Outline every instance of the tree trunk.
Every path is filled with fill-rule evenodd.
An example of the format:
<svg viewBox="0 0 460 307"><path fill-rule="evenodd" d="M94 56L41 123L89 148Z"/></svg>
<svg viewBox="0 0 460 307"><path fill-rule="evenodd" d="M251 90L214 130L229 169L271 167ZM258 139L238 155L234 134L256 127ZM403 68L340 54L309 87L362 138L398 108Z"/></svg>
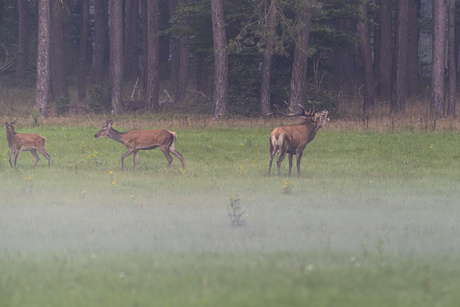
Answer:
<svg viewBox="0 0 460 307"><path fill-rule="evenodd" d="M66 69L66 58L64 48L64 18L69 18L65 15L67 11L60 0L51 0L51 37L50 58L50 62L51 96L52 94L51 100L56 100L63 97L69 97L69 92Z"/></svg>
<svg viewBox="0 0 460 307"><path fill-rule="evenodd" d="M125 39L124 48L124 71L126 76L131 79L135 79L139 74L138 52L137 41L138 26L139 14L139 0L126 0L125 27L126 27L124 39Z"/></svg>
<svg viewBox="0 0 460 307"><path fill-rule="evenodd" d="M179 41L179 63L180 61L179 70L177 84L175 92L175 97L174 99L176 104L180 104L184 102L186 94L188 81L189 54L188 45L188 36L182 36Z"/></svg>
<svg viewBox="0 0 460 307"><path fill-rule="evenodd" d="M275 43L276 28L277 6L277 0L271 0L270 3L267 20L267 26L266 24L267 31L266 44L265 51L263 57L261 72L262 76L261 85L261 107L262 115L266 114L271 113L271 100L270 93L271 73L273 58Z"/></svg>
<svg viewBox="0 0 460 307"><path fill-rule="evenodd" d="M176 37L171 37L170 40L170 82L172 87L174 91L176 90L174 84L177 79L178 79L179 71L180 59L179 52L180 46L179 48L180 43L178 38ZM169 3L169 9L172 16L176 13L176 10L178 6L178 0L170 0Z"/></svg>
<svg viewBox="0 0 460 307"><path fill-rule="evenodd" d="M409 3L408 24L407 45L407 60L406 75L407 93L407 97L412 97L421 94L421 87L419 77L419 54L418 56L419 48L418 49L419 41L419 28L418 23L420 8L420 0L410 0Z"/></svg>
<svg viewBox="0 0 460 307"><path fill-rule="evenodd" d="M123 28L122 13L123 9L122 5L122 1L116 0L110 0L109 4L110 32L110 71L112 90L112 111L114 114L118 114L122 101L123 64Z"/></svg>
<svg viewBox="0 0 460 307"><path fill-rule="evenodd" d="M446 27L447 11L446 0L433 0L432 3L433 28L432 49L432 65L431 88L431 108L435 113L437 117L445 117L445 64L446 42Z"/></svg>
<svg viewBox="0 0 460 307"><path fill-rule="evenodd" d="M36 90L35 106L39 109L43 117L47 118L47 105L49 100L50 82L50 74L49 67L50 56L49 52L50 44L50 0L42 0L38 2L38 35L37 58L37 67Z"/></svg>
<svg viewBox="0 0 460 307"><path fill-rule="evenodd" d="M290 108L295 112L301 111L301 106L305 105L306 93L306 78L308 63L308 58L307 54L311 20L311 15L308 11L309 0L297 0L296 5L297 10L296 21L299 30L296 36L296 40L294 50L292 69L292 74L290 86Z"/></svg>
<svg viewBox="0 0 460 307"><path fill-rule="evenodd" d="M147 48L146 52L147 64L147 106L149 110L158 109L159 105L159 27L158 0L147 0Z"/></svg>
<svg viewBox="0 0 460 307"><path fill-rule="evenodd" d="M215 65L214 70L214 90L213 101L215 106L214 113L214 119L228 118L228 62L227 45L224 10L224 0L213 0L211 3L211 7L212 25L213 33Z"/></svg>
<svg viewBox="0 0 460 307"><path fill-rule="evenodd" d="M27 75L29 64L28 62L29 60L29 13L28 0L18 0L18 49L17 54L16 77L18 79L24 79Z"/></svg>
<svg viewBox="0 0 460 307"><path fill-rule="evenodd" d="M92 81L93 85L102 86L103 84L103 77L105 58L105 50L107 43L107 28L108 24L107 15L108 8L107 4L107 0L94 0L94 12L95 16L94 37L93 49L92 64Z"/></svg>
<svg viewBox="0 0 460 307"><path fill-rule="evenodd" d="M87 58L86 54L87 50L88 25L89 17L88 19L89 11L89 0L81 0L81 28L80 35L79 58L79 62L78 71L79 69L78 78L78 99L81 104L86 104L86 74Z"/></svg>
<svg viewBox="0 0 460 307"><path fill-rule="evenodd" d="M397 9L395 40L393 58L393 73L390 107L390 113L399 113L406 114L406 61L407 40L408 24L407 24L409 4L409 0L398 0Z"/></svg>
<svg viewBox="0 0 460 307"><path fill-rule="evenodd" d="M456 90L457 75L455 57L455 51L456 47L455 42L455 0L449 0L448 19L448 65L449 87L447 111L447 116L452 117L456 116Z"/></svg>
<svg viewBox="0 0 460 307"><path fill-rule="evenodd" d="M378 33L376 43L376 57L375 61L376 65L377 90L378 96L381 100L389 101L391 98L391 86L392 64L392 27L391 0L380 0L380 7L378 11Z"/></svg>
<svg viewBox="0 0 460 307"><path fill-rule="evenodd" d="M171 38L171 76L170 80L173 87L174 93L174 104L180 104L184 101L187 88L188 78L189 55L188 44L188 36L184 36L179 38ZM178 1L170 1L170 9L172 14L179 7L185 4L184 0L180 0Z"/></svg>
<svg viewBox="0 0 460 307"><path fill-rule="evenodd" d="M364 116L368 117L368 116L372 114L374 110L374 76L372 62L372 57L369 31L367 15L367 4L359 4L359 11L361 19L358 24L361 44L360 48L362 57L363 65L363 72L364 86L363 99L364 97L363 110Z"/></svg>

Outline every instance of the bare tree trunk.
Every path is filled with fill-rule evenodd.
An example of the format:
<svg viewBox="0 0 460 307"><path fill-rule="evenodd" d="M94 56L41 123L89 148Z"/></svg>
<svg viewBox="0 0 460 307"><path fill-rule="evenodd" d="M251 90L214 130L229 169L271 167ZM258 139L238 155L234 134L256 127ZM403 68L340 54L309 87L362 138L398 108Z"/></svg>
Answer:
<svg viewBox="0 0 460 307"><path fill-rule="evenodd" d="M433 0L432 3L433 28L432 51L432 65L431 88L431 108L438 117L445 117L445 64L446 42L446 29L447 9L446 0Z"/></svg>
<svg viewBox="0 0 460 307"><path fill-rule="evenodd" d="M112 90L112 112L117 115L120 107L121 107L122 99L123 66L123 35L122 6L122 1L116 0L110 0L109 4L110 32L110 71Z"/></svg>
<svg viewBox="0 0 460 307"><path fill-rule="evenodd" d="M159 105L159 27L158 0L147 0L147 52L146 56L147 60L147 107L151 110L158 109Z"/></svg>
<svg viewBox="0 0 460 307"><path fill-rule="evenodd" d="M107 0L94 0L95 21L94 32L93 54L92 59L92 81L94 85L102 86L103 84L104 58L105 60L105 50L107 42L107 36L106 38L108 24L107 15L108 8L107 4Z"/></svg>
<svg viewBox="0 0 460 307"><path fill-rule="evenodd" d="M298 112L301 110L300 105L304 106L306 95L306 78L308 63L308 58L307 54L311 20L311 15L308 11L309 0L297 0L296 5L297 10L296 21L299 30L296 36L292 68L292 74L290 86L290 107L294 112Z"/></svg>
<svg viewBox="0 0 460 307"><path fill-rule="evenodd" d="M139 15L139 0L126 0L125 27L126 27L124 39L125 39L124 48L124 71L126 76L131 79L138 77L139 73L138 53L137 40L138 25Z"/></svg>
<svg viewBox="0 0 460 307"><path fill-rule="evenodd" d="M188 80L189 55L188 44L188 37L184 36L179 39L179 56L180 60L179 71L176 90L175 91L175 103L179 104L183 103L186 95Z"/></svg>
<svg viewBox="0 0 460 307"><path fill-rule="evenodd" d="M399 0L397 6L396 28L395 35L395 40L393 60L393 71L392 86L390 106L390 113L399 113L406 114L406 67L407 33L408 26L407 22L409 5L409 0Z"/></svg>
<svg viewBox="0 0 460 307"><path fill-rule="evenodd" d="M455 47L456 49L455 40L455 0L449 0L448 19L448 62L449 84L448 102L447 109L447 116L452 117L456 117L456 88L457 76L455 57Z"/></svg>
<svg viewBox="0 0 460 307"><path fill-rule="evenodd" d="M38 2L38 35L37 58L37 68L36 91L35 105L40 111L43 117L47 118L47 105L49 100L50 86L50 68L49 64L50 58L49 50L50 46L50 0L42 0Z"/></svg>
<svg viewBox="0 0 460 307"><path fill-rule="evenodd" d="M18 0L18 16L19 20L18 25L18 48L17 57L16 74L16 78L20 79L24 79L27 75L29 64L28 62L29 60L29 13L28 0Z"/></svg>
<svg viewBox="0 0 460 307"><path fill-rule="evenodd" d="M213 118L217 119L228 118L228 61L227 46L224 11L224 0L213 0L211 3L212 27L213 31L214 51L215 62L214 73L214 90L213 101L215 106Z"/></svg>
<svg viewBox="0 0 460 307"><path fill-rule="evenodd" d="M376 41L376 60L375 58L376 65L377 91L379 98L383 100L389 101L391 97L391 86L392 64L392 27L391 0L380 0L380 7L378 11L378 38Z"/></svg>
<svg viewBox="0 0 460 307"><path fill-rule="evenodd" d="M50 62L51 96L52 94L51 100L56 100L63 97L69 97L69 92L66 69L66 60L64 48L64 18L69 18L67 11L61 0L51 0L51 37L50 58Z"/></svg>
<svg viewBox="0 0 460 307"><path fill-rule="evenodd" d="M419 41L419 28L418 23L420 8L420 0L410 0L409 3L408 24L407 45L407 58L406 77L406 81L407 97L410 97L418 95L421 93L421 87L419 77L419 47L418 49Z"/></svg>
<svg viewBox="0 0 460 307"><path fill-rule="evenodd" d="M78 81L78 99L81 104L86 104L86 74L87 58L86 54L87 50L88 25L89 17L88 19L89 11L89 0L81 0L81 20L82 24L81 25L79 53L79 65L78 70L79 68Z"/></svg>
<svg viewBox="0 0 460 307"><path fill-rule="evenodd" d="M179 72L180 59L179 52L179 47L180 43L178 38L176 37L171 37L170 42L170 82L173 87L175 85L174 84L178 78ZM169 3L169 9L172 16L175 14L178 7L178 0L170 0Z"/></svg>
<svg viewBox="0 0 460 307"><path fill-rule="evenodd" d="M174 103L179 104L184 101L187 88L188 78L189 55L188 44L188 36L184 36L179 38L171 38L171 67L170 80L173 87L174 93ZM177 1L170 1L170 10L172 14L174 11L185 3L184 0Z"/></svg>
<svg viewBox="0 0 460 307"><path fill-rule="evenodd" d="M277 0L271 0L270 3L267 20L267 31L265 52L264 52L261 72L262 76L261 87L261 104L262 116L271 112L271 100L270 95L271 73L272 65L275 43L276 28L277 6Z"/></svg>
<svg viewBox="0 0 460 307"><path fill-rule="evenodd" d="M372 63L372 57L369 31L367 15L367 4L359 4L359 11L361 19L358 24L360 37L361 46L360 50L361 50L363 65L364 93L363 114L367 117L373 113L374 109L374 75Z"/></svg>

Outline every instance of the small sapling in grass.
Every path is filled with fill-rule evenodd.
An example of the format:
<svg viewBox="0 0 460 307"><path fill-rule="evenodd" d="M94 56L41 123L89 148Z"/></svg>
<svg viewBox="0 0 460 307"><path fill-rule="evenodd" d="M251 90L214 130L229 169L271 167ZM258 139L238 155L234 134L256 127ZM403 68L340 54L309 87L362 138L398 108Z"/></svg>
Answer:
<svg viewBox="0 0 460 307"><path fill-rule="evenodd" d="M231 226L234 227L238 227L242 226L246 223L245 222L243 218L246 212L242 210L241 204L241 200L239 196L236 196L230 195L229 199L229 203L227 207L228 216L231 222Z"/></svg>

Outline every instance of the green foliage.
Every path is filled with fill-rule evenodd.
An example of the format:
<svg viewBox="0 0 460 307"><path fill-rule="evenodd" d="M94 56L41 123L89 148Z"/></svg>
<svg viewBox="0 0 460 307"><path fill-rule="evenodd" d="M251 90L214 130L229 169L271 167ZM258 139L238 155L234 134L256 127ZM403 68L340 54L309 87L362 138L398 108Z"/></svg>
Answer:
<svg viewBox="0 0 460 307"><path fill-rule="evenodd" d="M329 117L335 117L339 116L338 111L338 107L339 101L337 95L331 91L322 88L318 88L309 82L307 85L306 95L307 101L315 102L317 111L326 110L329 112Z"/></svg>
<svg viewBox="0 0 460 307"><path fill-rule="evenodd" d="M88 92L88 102L90 109L97 114L100 114L105 112L109 112L111 109L111 90L110 86L106 84L102 86L96 85L89 87Z"/></svg>
<svg viewBox="0 0 460 307"><path fill-rule="evenodd" d="M62 97L58 98L55 102L56 106L56 109L58 116L67 114L69 110L71 100L70 97L66 96L67 97Z"/></svg>
<svg viewBox="0 0 460 307"><path fill-rule="evenodd" d="M245 222L243 218L246 213L246 212L242 210L241 203L241 198L238 196L230 195L228 202L229 202L227 208L228 216L231 222L232 227L238 227L242 226L246 223Z"/></svg>
<svg viewBox="0 0 460 307"><path fill-rule="evenodd" d="M36 107L35 107L30 110L30 116L31 116L33 120L33 124L34 126L38 126L38 122L40 117L41 117L41 113L39 109Z"/></svg>
<svg viewBox="0 0 460 307"><path fill-rule="evenodd" d="M260 103L260 71L258 68L259 61L258 57L249 52L244 56L235 57L233 56L229 57L229 64L232 68L229 72L229 89L228 89L230 109L231 113L246 116L252 116L259 115L261 110Z"/></svg>

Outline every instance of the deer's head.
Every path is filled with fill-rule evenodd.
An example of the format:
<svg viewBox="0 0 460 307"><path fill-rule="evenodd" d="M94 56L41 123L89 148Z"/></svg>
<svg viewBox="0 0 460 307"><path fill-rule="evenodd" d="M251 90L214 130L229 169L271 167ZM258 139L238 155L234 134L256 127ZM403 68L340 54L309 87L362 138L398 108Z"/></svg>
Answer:
<svg viewBox="0 0 460 307"><path fill-rule="evenodd" d="M330 120L327 116L328 116L328 111L326 110L324 110L313 114L312 117L312 121L316 122L319 127L323 126L324 125Z"/></svg>
<svg viewBox="0 0 460 307"><path fill-rule="evenodd" d="M112 127L112 122L111 120L107 120L106 123L99 132L98 132L93 136L97 139L100 138L105 137L109 134L110 130Z"/></svg>
<svg viewBox="0 0 460 307"><path fill-rule="evenodd" d="M302 110L301 112L293 113L285 113L278 111L273 112L266 115L270 115L277 114L282 115L286 117L297 117L295 116L303 117L306 119L310 118L312 122L315 122L318 128L322 126L328 122L329 120L328 115L328 111L326 110L315 112L316 107L315 104L310 102L310 108L308 112L305 109L302 105L298 105L300 106Z"/></svg>
<svg viewBox="0 0 460 307"><path fill-rule="evenodd" d="M16 120L11 123L5 122L5 124L7 135L14 135L16 134L14 125L15 125L17 120Z"/></svg>

